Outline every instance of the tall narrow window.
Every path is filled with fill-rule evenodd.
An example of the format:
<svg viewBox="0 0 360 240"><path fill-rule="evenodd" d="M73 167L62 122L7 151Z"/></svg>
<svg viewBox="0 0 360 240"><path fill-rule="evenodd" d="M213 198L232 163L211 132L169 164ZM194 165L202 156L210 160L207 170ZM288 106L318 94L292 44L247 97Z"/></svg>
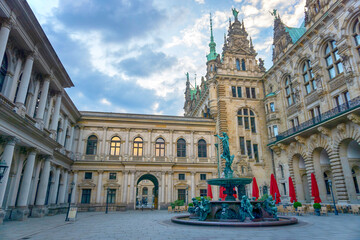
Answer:
<svg viewBox="0 0 360 240"><path fill-rule="evenodd" d="M245 61L243 58L241 61L242 71L246 71Z"/></svg>
<svg viewBox="0 0 360 240"><path fill-rule="evenodd" d="M345 91L343 94L344 100L347 105L348 106L349 106L350 100L350 95L348 91Z"/></svg>
<svg viewBox="0 0 360 240"><path fill-rule="evenodd" d="M303 67L302 69L303 73L302 73L305 86L305 87L307 94L311 93L312 91L316 90L316 82L314 81L314 77L310 60L308 60L303 63Z"/></svg>
<svg viewBox="0 0 360 240"><path fill-rule="evenodd" d="M88 137L87 143L86 154L89 155L96 155L97 151L97 142L98 140L96 136L94 135L92 135Z"/></svg>
<svg viewBox="0 0 360 240"><path fill-rule="evenodd" d="M207 145L205 140L202 139L198 141L198 157L201 158L206 158L207 156L207 148L206 144Z"/></svg>
<svg viewBox="0 0 360 240"><path fill-rule="evenodd" d="M240 70L240 63L239 59L236 59L236 66L237 70Z"/></svg>
<svg viewBox="0 0 360 240"><path fill-rule="evenodd" d="M109 189L108 192L108 203L110 204L114 204L116 200L116 189Z"/></svg>
<svg viewBox="0 0 360 240"><path fill-rule="evenodd" d="M251 98L250 89L251 88L246 87L246 96L247 98Z"/></svg>
<svg viewBox="0 0 360 240"><path fill-rule="evenodd" d="M290 75L288 75L285 80L285 93L287 101L288 106L291 106L294 102L295 104L294 92L292 86L291 78Z"/></svg>
<svg viewBox="0 0 360 240"><path fill-rule="evenodd" d="M2 90L2 88L4 84L5 79L7 72L8 66L8 62L6 53L5 52L3 59L0 70L0 93Z"/></svg>
<svg viewBox="0 0 360 240"><path fill-rule="evenodd" d="M236 87L234 86L231 87L232 93L232 97L236 97Z"/></svg>
<svg viewBox="0 0 360 240"><path fill-rule="evenodd" d="M186 195L186 189L178 189L178 200L182 200L185 201Z"/></svg>
<svg viewBox="0 0 360 240"><path fill-rule="evenodd" d="M330 188L328 175L324 172L323 174L325 183L326 191L327 194L331 194Z"/></svg>
<svg viewBox="0 0 360 240"><path fill-rule="evenodd" d="M245 155L245 142L244 137L241 137L239 138L240 142L240 147L241 155Z"/></svg>
<svg viewBox="0 0 360 240"><path fill-rule="evenodd" d="M137 136L134 140L133 145L133 156L143 156L143 142L142 138L138 137Z"/></svg>
<svg viewBox="0 0 360 240"><path fill-rule="evenodd" d="M251 95L254 100L256 97L256 93L255 88L251 88Z"/></svg>
<svg viewBox="0 0 360 240"><path fill-rule="evenodd" d="M155 155L158 157L164 157L165 155L165 142L163 138L159 138L156 140L155 149Z"/></svg>
<svg viewBox="0 0 360 240"><path fill-rule="evenodd" d="M256 133L256 129L255 120L254 114L252 110L250 110L250 117L251 129L252 133Z"/></svg>
<svg viewBox="0 0 360 240"><path fill-rule="evenodd" d="M238 124L240 126L244 126L244 129L249 130L250 130L250 128L252 133L256 133L256 122L255 115L253 111L247 108L243 108L243 109L238 110L237 114Z"/></svg>
<svg viewBox="0 0 360 240"><path fill-rule="evenodd" d="M252 158L252 151L251 142L252 141L248 140L246 141L247 153L247 154L249 158Z"/></svg>
<svg viewBox="0 0 360 240"><path fill-rule="evenodd" d="M283 166L281 165L279 165L281 174L282 179L283 178L285 178Z"/></svg>
<svg viewBox="0 0 360 240"><path fill-rule="evenodd" d="M360 56L360 26L359 19L357 19L354 24L353 29L353 35L355 48Z"/></svg>
<svg viewBox="0 0 360 240"><path fill-rule="evenodd" d="M274 124L273 129L274 136L277 136L278 134L278 127L279 126L275 125Z"/></svg>
<svg viewBox="0 0 360 240"><path fill-rule="evenodd" d="M244 125L243 124L242 109L241 111L241 108L238 112L238 125L240 126Z"/></svg>
<svg viewBox="0 0 360 240"><path fill-rule="evenodd" d="M335 41L332 41L328 42L325 48L324 55L325 53L324 59L325 57L328 72L330 79L332 79L336 77L339 74L343 72L343 67L342 63L338 54L338 49Z"/></svg>
<svg viewBox="0 0 360 240"><path fill-rule="evenodd" d="M186 157L186 144L185 140L181 138L181 140L180 138L177 142L177 157Z"/></svg>
<svg viewBox="0 0 360 240"><path fill-rule="evenodd" d="M254 157L257 163L258 161L259 163L259 157L258 148L258 144L253 144L253 147Z"/></svg>
<svg viewBox="0 0 360 240"><path fill-rule="evenodd" d="M275 112L275 104L276 103L272 102L270 104L270 110L271 112Z"/></svg>
<svg viewBox="0 0 360 240"><path fill-rule="evenodd" d="M84 204L88 204L90 203L91 193L91 189L82 189L82 194L81 203Z"/></svg>
<svg viewBox="0 0 360 240"><path fill-rule="evenodd" d="M120 155L120 147L121 141L119 137L116 136L111 139L110 148L110 155L116 155L116 156Z"/></svg>
<svg viewBox="0 0 360 240"><path fill-rule="evenodd" d="M241 98L242 96L242 94L241 87L237 87L237 90L238 98Z"/></svg>

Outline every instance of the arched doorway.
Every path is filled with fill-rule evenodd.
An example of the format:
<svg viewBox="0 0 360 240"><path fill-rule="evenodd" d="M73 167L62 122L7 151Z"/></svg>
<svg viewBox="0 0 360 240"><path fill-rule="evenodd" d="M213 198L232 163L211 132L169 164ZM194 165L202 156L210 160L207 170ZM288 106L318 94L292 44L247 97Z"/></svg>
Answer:
<svg viewBox="0 0 360 240"><path fill-rule="evenodd" d="M339 147L339 154L341 161L341 163L345 180L346 187L348 194L349 199L351 203L359 203L360 201L360 162L360 146L355 140L351 139L347 139L342 141Z"/></svg>
<svg viewBox="0 0 360 240"><path fill-rule="evenodd" d="M298 200L302 202L310 202L311 200L309 188L305 166L305 162L303 158L300 154L298 154L293 157L293 167L294 175L295 187Z"/></svg>
<svg viewBox="0 0 360 240"><path fill-rule="evenodd" d="M159 184L157 178L151 174L145 174L140 177L137 182L136 191L136 198L135 207L137 208L141 208L158 209L158 198Z"/></svg>

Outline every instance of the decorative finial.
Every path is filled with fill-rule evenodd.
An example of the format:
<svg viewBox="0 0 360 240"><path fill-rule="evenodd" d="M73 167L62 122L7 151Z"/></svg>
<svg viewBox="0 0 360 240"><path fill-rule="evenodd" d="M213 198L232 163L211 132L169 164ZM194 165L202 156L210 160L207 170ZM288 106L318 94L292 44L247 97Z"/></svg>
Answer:
<svg viewBox="0 0 360 240"><path fill-rule="evenodd" d="M189 81L189 73L188 72L185 74L187 78L187 81Z"/></svg>
<svg viewBox="0 0 360 240"><path fill-rule="evenodd" d="M274 16L274 19L279 19L280 17L281 16L277 13L277 9L273 9L273 12L271 12L269 11L272 16Z"/></svg>
<svg viewBox="0 0 360 240"><path fill-rule="evenodd" d="M237 8L232 8L232 11L236 22L238 19L238 13L240 12L235 9Z"/></svg>

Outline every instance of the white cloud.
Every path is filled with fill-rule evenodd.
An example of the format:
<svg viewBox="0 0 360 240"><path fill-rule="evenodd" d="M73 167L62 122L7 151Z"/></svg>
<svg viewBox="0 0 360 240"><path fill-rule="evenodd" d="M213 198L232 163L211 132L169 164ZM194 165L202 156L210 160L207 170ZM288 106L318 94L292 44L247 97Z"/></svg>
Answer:
<svg viewBox="0 0 360 240"><path fill-rule="evenodd" d="M200 4L204 4L205 2L205 0L196 0L194 1Z"/></svg>
<svg viewBox="0 0 360 240"><path fill-rule="evenodd" d="M105 98L102 98L100 101L100 103L104 105L111 106L112 104L110 101Z"/></svg>
<svg viewBox="0 0 360 240"><path fill-rule="evenodd" d="M46 24L50 16L53 16L53 10L59 6L59 0L45 0L47 1L41 0L27 0L27 1L31 7L37 14L37 18L41 24Z"/></svg>

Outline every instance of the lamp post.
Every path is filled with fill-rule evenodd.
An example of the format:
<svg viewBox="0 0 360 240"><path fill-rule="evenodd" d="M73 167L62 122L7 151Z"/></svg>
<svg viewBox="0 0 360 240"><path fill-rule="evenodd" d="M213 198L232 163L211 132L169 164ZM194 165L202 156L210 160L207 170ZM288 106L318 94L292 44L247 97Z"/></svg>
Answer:
<svg viewBox="0 0 360 240"><path fill-rule="evenodd" d="M338 215L338 212L336 208L334 196L333 194L332 181L329 179L328 181L330 188L333 201L334 209L334 211L335 215Z"/></svg>
<svg viewBox="0 0 360 240"><path fill-rule="evenodd" d="M106 201L106 211L105 212L107 215L108 211L108 204L109 200L108 202L109 194L109 190L110 190L108 186L107 190Z"/></svg>
<svg viewBox="0 0 360 240"><path fill-rule="evenodd" d="M71 202L73 189L75 185L75 183L73 182L71 182L71 187L70 194L68 200L68 208L65 221L69 221L69 213L71 205Z"/></svg>
<svg viewBox="0 0 360 240"><path fill-rule="evenodd" d="M185 200L186 206L188 203L188 191L189 187L187 185L186 190L186 200L185 198L186 202Z"/></svg>

